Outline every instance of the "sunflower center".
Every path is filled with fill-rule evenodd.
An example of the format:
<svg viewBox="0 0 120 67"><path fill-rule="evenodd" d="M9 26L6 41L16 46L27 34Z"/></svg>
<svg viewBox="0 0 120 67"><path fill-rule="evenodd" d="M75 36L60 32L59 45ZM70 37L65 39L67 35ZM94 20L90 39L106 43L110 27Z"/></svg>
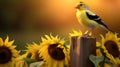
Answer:
<svg viewBox="0 0 120 67"><path fill-rule="evenodd" d="M12 53L11 50L7 47L4 46L0 47L0 64L4 64L10 61L11 61L12 57Z"/></svg>
<svg viewBox="0 0 120 67"><path fill-rule="evenodd" d="M62 48L57 47L58 44L53 44L48 47L48 52L53 59L57 60L61 60L65 59L65 55Z"/></svg>
<svg viewBox="0 0 120 67"><path fill-rule="evenodd" d="M119 57L120 51L119 53L119 49L116 42L110 40L106 42L105 43L104 45L108 51L112 56L116 58L117 57Z"/></svg>

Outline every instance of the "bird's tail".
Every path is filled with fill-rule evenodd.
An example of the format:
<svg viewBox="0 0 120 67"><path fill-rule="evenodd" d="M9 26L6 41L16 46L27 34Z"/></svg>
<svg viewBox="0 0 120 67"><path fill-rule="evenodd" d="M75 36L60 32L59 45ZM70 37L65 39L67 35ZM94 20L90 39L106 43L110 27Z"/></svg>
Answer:
<svg viewBox="0 0 120 67"><path fill-rule="evenodd" d="M110 32L115 33L116 33L116 32L112 30L107 26L103 26L101 25L103 28Z"/></svg>
<svg viewBox="0 0 120 67"><path fill-rule="evenodd" d="M120 37L120 34L119 33L112 30L108 28L106 29L114 34L117 34L118 37Z"/></svg>
<svg viewBox="0 0 120 67"><path fill-rule="evenodd" d="M120 37L120 34L119 33L112 30L108 27L101 26L104 28L108 31L114 34L117 34L118 37Z"/></svg>
<svg viewBox="0 0 120 67"><path fill-rule="evenodd" d="M107 30L113 33L117 33L109 28L107 28Z"/></svg>

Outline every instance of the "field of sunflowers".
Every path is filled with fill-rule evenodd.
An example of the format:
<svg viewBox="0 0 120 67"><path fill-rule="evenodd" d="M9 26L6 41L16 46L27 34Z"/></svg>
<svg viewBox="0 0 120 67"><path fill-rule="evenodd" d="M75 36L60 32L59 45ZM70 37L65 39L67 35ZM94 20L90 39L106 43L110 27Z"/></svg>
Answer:
<svg viewBox="0 0 120 67"><path fill-rule="evenodd" d="M16 40L9 40L9 36L5 37L7 38L5 39L0 38L0 67L70 67L70 44L65 42L67 41L63 39L65 38L60 38L59 35L53 36L52 33L48 35L41 36L41 40L39 44L34 42L27 44L26 49L27 50L16 50L17 45L14 45L14 41ZM109 32L105 34L105 36L104 37L101 33L100 35L101 37L101 41L97 41L96 44L96 56L92 55L90 55L90 59L93 63L95 67L120 67L120 38L119 38L117 33L113 33ZM71 33L69 33L69 37L76 36L80 36L85 35L79 30L73 30L73 32ZM21 56L20 52L22 51L24 52ZM92 36L92 34L89 35Z"/></svg>

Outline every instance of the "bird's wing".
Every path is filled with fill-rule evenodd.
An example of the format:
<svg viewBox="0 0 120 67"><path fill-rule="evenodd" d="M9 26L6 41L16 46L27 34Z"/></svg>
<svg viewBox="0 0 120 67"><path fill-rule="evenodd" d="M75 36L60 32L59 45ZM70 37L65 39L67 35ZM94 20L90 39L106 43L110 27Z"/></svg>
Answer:
<svg viewBox="0 0 120 67"><path fill-rule="evenodd" d="M105 27L106 28L108 28L108 26L104 24L104 23L100 17L94 13L88 10L86 12L86 16L91 20L92 20L101 25Z"/></svg>

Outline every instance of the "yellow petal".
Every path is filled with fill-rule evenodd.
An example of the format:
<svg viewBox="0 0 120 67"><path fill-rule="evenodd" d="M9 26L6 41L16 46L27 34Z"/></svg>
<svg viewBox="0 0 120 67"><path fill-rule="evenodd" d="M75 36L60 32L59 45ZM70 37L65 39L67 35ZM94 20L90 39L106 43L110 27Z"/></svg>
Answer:
<svg viewBox="0 0 120 67"><path fill-rule="evenodd" d="M54 62L52 61L54 60L50 60L48 64L48 67L53 67Z"/></svg>
<svg viewBox="0 0 120 67"><path fill-rule="evenodd" d="M67 65L68 65L68 60L66 56L64 64Z"/></svg>
<svg viewBox="0 0 120 67"><path fill-rule="evenodd" d="M26 53L16 58L15 60L18 61L22 60L22 59L27 57L28 53Z"/></svg>
<svg viewBox="0 0 120 67"><path fill-rule="evenodd" d="M59 62L59 66L57 67L64 67L64 63L63 62Z"/></svg>
<svg viewBox="0 0 120 67"><path fill-rule="evenodd" d="M26 63L25 61L23 67L28 67L27 61Z"/></svg>
<svg viewBox="0 0 120 67"><path fill-rule="evenodd" d="M54 39L58 39L58 35L54 37L56 38Z"/></svg>
<svg viewBox="0 0 120 67"><path fill-rule="evenodd" d="M73 33L69 33L70 36L82 36L82 32L80 30L76 31L78 30L73 30Z"/></svg>
<svg viewBox="0 0 120 67"><path fill-rule="evenodd" d="M42 42L46 41L47 40L43 37L41 37Z"/></svg>
<svg viewBox="0 0 120 67"><path fill-rule="evenodd" d="M57 67L57 62L54 62L52 67Z"/></svg>
<svg viewBox="0 0 120 67"><path fill-rule="evenodd" d="M46 40L51 40L51 38L47 35L44 36L48 39Z"/></svg>
<svg viewBox="0 0 120 67"><path fill-rule="evenodd" d="M100 47L101 45L101 43L100 42L96 42L96 47Z"/></svg>
<svg viewBox="0 0 120 67"><path fill-rule="evenodd" d="M112 66L106 63L105 62L104 67L112 67Z"/></svg>
<svg viewBox="0 0 120 67"><path fill-rule="evenodd" d="M17 63L16 61L15 67L22 67L23 61L18 61Z"/></svg>
<svg viewBox="0 0 120 67"><path fill-rule="evenodd" d="M51 39L53 39L55 38L51 35L53 34L50 34Z"/></svg>
<svg viewBox="0 0 120 67"><path fill-rule="evenodd" d="M5 40L5 45L8 43L9 39L8 35L7 38Z"/></svg>
<svg viewBox="0 0 120 67"><path fill-rule="evenodd" d="M9 47L12 51L12 49L16 48L16 46L11 46Z"/></svg>
<svg viewBox="0 0 120 67"><path fill-rule="evenodd" d="M96 49L96 54L97 56L101 56L102 54L100 50L101 49Z"/></svg>
<svg viewBox="0 0 120 67"><path fill-rule="evenodd" d="M1 37L0 40L0 46L3 46L3 41Z"/></svg>
<svg viewBox="0 0 120 67"><path fill-rule="evenodd" d="M7 43L9 44L5 45L8 46L9 47L10 45L11 47L14 42L14 40Z"/></svg>
<svg viewBox="0 0 120 67"><path fill-rule="evenodd" d="M91 36L92 34L90 31L89 35ZM88 31L85 31L85 33L86 35Z"/></svg>

